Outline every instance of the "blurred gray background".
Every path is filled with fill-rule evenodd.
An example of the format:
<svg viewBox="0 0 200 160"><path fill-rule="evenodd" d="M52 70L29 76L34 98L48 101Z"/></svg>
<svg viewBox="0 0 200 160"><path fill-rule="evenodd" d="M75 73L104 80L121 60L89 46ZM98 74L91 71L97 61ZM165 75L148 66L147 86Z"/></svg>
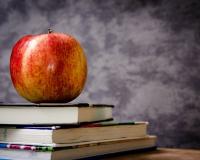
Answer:
<svg viewBox="0 0 200 160"><path fill-rule="evenodd" d="M77 38L83 46L87 55L89 72L87 82L84 90L80 96L72 102L104 103L115 104L114 115L116 119L121 121L128 120L141 120L150 122L149 133L158 135L158 145L168 147L200 148L200 44L200 1L196 0L159 0L82 0L0 0L0 101L7 102L27 102L17 94L11 83L9 72L9 60L12 48L14 44L18 39L27 34L35 34L46 33L48 27L51 27L54 31L68 33Z"/></svg>

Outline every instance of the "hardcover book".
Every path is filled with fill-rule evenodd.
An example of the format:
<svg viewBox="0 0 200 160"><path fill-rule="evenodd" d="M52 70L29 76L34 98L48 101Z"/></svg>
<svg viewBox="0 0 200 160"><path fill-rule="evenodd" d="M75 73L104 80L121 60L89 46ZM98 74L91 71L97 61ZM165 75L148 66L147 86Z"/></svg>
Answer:
<svg viewBox="0 0 200 160"><path fill-rule="evenodd" d="M126 151L127 151L150 148L155 148L156 146L156 137L154 136L145 136L147 137L139 138L124 138L112 140L96 141L84 142L80 143L62 144L52 144L46 145L38 144L32 145L34 144L18 144L4 143L0 143L0 156L3 157L14 160L58 160L75 159L86 158L100 155L104 155Z"/></svg>
<svg viewBox="0 0 200 160"><path fill-rule="evenodd" d="M93 122L108 120L112 120L112 111L113 105L99 104L94 104L90 105L86 103L82 104L69 104L61 103L55 104L57 103L41 104L10 104L0 103L0 125L69 125L82 123Z"/></svg>
<svg viewBox="0 0 200 160"><path fill-rule="evenodd" d="M97 123L85 124L73 127L54 126L40 127L35 127L31 126L27 127L0 128L0 141L10 142L27 143L71 143L101 140L114 139L122 138L124 137L128 138L139 137L143 137L147 135L147 127L148 123L146 122L123 122L119 123L115 122L99 122L101 123Z"/></svg>

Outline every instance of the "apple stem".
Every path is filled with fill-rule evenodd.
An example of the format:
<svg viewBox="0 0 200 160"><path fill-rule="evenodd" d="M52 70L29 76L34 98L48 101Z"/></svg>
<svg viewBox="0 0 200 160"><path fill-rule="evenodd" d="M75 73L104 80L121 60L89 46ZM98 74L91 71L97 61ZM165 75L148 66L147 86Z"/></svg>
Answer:
<svg viewBox="0 0 200 160"><path fill-rule="evenodd" d="M50 28L48 28L48 34L52 33L54 31Z"/></svg>

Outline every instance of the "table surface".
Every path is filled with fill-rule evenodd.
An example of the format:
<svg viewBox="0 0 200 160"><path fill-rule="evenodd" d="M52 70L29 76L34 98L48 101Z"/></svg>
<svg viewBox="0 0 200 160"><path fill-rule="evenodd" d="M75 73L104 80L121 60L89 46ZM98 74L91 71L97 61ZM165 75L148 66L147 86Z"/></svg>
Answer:
<svg viewBox="0 0 200 160"><path fill-rule="evenodd" d="M107 158L103 158L103 160L200 160L200 150L184 149L171 149L163 148L159 148L153 151L148 151L141 153L129 153L125 155L112 156L112 157Z"/></svg>

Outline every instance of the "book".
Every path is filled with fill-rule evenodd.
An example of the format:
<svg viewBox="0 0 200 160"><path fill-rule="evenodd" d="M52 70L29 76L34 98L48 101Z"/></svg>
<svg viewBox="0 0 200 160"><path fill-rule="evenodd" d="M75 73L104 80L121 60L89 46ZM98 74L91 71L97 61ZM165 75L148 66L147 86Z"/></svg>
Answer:
<svg viewBox="0 0 200 160"><path fill-rule="evenodd" d="M129 151L139 149L151 148L156 146L156 137L154 136L145 136L147 137L139 138L124 138L112 140L97 141L93 141L81 143L63 144L54 144L44 145L36 144L38 145L22 144L16 144L0 143L0 156L3 157L14 160L57 160L76 159L92 157L102 155L117 153L125 151Z"/></svg>
<svg viewBox="0 0 200 160"><path fill-rule="evenodd" d="M67 104L63 103L35 104L27 103L29 104L10 104L0 103L0 125L66 125L83 123L100 121L113 119L112 118L112 111L113 105L99 104L94 104L90 105L86 103L82 104Z"/></svg>
<svg viewBox="0 0 200 160"><path fill-rule="evenodd" d="M27 143L74 143L88 141L102 140L111 139L116 139L126 137L126 138L131 137L142 137L146 136L147 132L147 127L148 123L146 122L123 122L117 123L119 122L110 121L112 122L104 122L88 124L78 126L74 127L68 127L68 128L61 126L34 127L33 126L21 128L0 128L0 141L10 142Z"/></svg>

